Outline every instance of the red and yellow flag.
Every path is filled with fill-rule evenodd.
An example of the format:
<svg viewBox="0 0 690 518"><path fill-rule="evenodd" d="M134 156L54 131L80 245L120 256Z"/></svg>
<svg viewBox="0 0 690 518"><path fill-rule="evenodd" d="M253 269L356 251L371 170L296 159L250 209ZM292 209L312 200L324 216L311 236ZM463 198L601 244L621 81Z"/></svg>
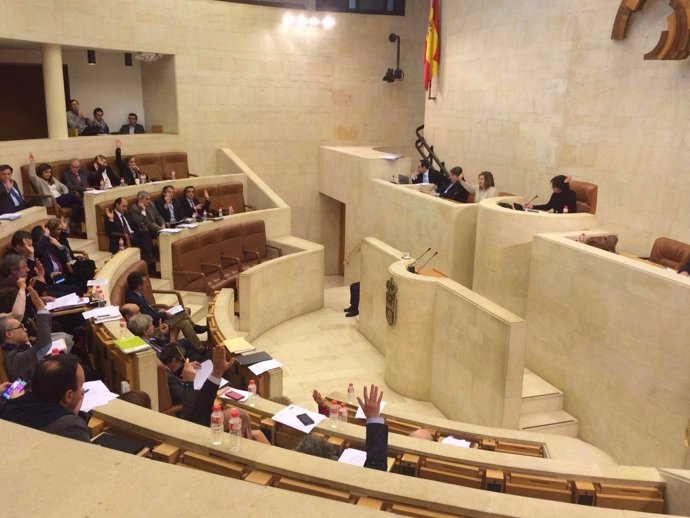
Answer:
<svg viewBox="0 0 690 518"><path fill-rule="evenodd" d="M424 60L424 83L425 91L429 89L433 77L438 75L438 71L440 56L440 43L439 20L439 0L431 0L430 11L428 21L428 26L426 38L426 44Z"/></svg>

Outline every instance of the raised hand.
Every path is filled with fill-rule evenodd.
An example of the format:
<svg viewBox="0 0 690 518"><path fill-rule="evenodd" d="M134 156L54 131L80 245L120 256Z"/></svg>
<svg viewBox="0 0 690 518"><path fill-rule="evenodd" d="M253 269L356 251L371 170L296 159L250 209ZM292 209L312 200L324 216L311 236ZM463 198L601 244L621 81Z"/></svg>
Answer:
<svg viewBox="0 0 690 518"><path fill-rule="evenodd" d="M196 369L194 365L197 362L191 362L187 359L185 362L182 373L182 377L183 381L194 381L196 374Z"/></svg>
<svg viewBox="0 0 690 518"><path fill-rule="evenodd" d="M207 201L210 197L208 192L205 188L204 190L204 197Z"/></svg>
<svg viewBox="0 0 690 518"><path fill-rule="evenodd" d="M20 291L25 290L27 285L27 282L25 278L21 278L21 277L17 279L17 286Z"/></svg>
<svg viewBox="0 0 690 518"><path fill-rule="evenodd" d="M225 346L221 345L217 345L213 347L212 356L212 362L213 364L212 375L218 378L222 377L223 373L226 371L234 364L235 360L234 358L227 362L226 351Z"/></svg>
<svg viewBox="0 0 690 518"><path fill-rule="evenodd" d="M383 391L379 392L377 385L372 384L368 394L366 385L363 391L364 400L358 397L357 400L364 413L367 418L378 417L380 414L380 406L383 395Z"/></svg>
<svg viewBox="0 0 690 518"><path fill-rule="evenodd" d="M108 207L106 207L105 210L106 216L109 220L113 220L114 218L114 213L112 208Z"/></svg>
<svg viewBox="0 0 690 518"><path fill-rule="evenodd" d="M116 139L115 143L115 147L117 148L121 148L121 141L120 139Z"/></svg>
<svg viewBox="0 0 690 518"><path fill-rule="evenodd" d="M313 391L312 395L313 399L317 404L317 405L321 407L327 405L326 401L317 389L313 389Z"/></svg>
<svg viewBox="0 0 690 518"><path fill-rule="evenodd" d="M28 157L31 164L35 163L35 159L32 153L30 152Z"/></svg>

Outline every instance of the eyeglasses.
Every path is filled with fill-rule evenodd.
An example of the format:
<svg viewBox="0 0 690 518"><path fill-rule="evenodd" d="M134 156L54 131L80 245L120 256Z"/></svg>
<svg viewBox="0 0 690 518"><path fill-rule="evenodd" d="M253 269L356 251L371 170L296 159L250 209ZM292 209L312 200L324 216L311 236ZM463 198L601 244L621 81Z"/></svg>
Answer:
<svg viewBox="0 0 690 518"><path fill-rule="evenodd" d="M16 328L12 328L5 330L8 332L20 329L26 329L24 325L20 323L19 326L15 327Z"/></svg>

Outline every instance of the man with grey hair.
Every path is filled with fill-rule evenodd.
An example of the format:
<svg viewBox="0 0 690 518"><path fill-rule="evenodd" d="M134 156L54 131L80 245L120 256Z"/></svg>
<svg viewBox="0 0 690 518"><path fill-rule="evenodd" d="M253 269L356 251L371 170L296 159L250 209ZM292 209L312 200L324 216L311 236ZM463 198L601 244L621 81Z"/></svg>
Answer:
<svg viewBox="0 0 690 518"><path fill-rule="evenodd" d="M151 197L149 193L145 191L141 191L137 193L136 202L130 206L127 214L129 219L135 227L148 233L154 239L165 226L165 222L156 209L154 204L151 203Z"/></svg>
<svg viewBox="0 0 690 518"><path fill-rule="evenodd" d="M131 317L127 323L128 330L133 334L140 337L152 347L158 356L167 348L171 346L175 346L179 347L185 358L194 361L204 361L208 358L208 354L204 351L197 351L190 341L186 339L182 339L171 343L168 338L169 328L162 320L159 322L157 337L153 319L150 315L139 313Z"/></svg>
<svg viewBox="0 0 690 518"><path fill-rule="evenodd" d="M34 345L30 343L26 328L14 314L5 314L0 317L0 336L2 336L2 351L5 369L11 382L20 377L26 380L31 380L36 364L48 354L52 343L51 338L51 316L38 294L30 284L27 288L32 302L37 311L36 320L38 331Z"/></svg>
<svg viewBox="0 0 690 518"><path fill-rule="evenodd" d="M71 158L69 166L62 174L62 183L67 186L71 192L75 192L82 196L84 191L93 190L94 189L89 186L87 173L81 169L81 161L77 158Z"/></svg>

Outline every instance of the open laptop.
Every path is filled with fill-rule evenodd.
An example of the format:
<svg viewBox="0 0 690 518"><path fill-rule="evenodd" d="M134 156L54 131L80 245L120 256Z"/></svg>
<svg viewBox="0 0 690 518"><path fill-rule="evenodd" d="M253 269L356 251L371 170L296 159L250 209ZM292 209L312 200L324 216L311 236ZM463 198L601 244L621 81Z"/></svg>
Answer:
<svg viewBox="0 0 690 518"><path fill-rule="evenodd" d="M407 175L399 174L398 177L398 184L410 184L410 177Z"/></svg>

